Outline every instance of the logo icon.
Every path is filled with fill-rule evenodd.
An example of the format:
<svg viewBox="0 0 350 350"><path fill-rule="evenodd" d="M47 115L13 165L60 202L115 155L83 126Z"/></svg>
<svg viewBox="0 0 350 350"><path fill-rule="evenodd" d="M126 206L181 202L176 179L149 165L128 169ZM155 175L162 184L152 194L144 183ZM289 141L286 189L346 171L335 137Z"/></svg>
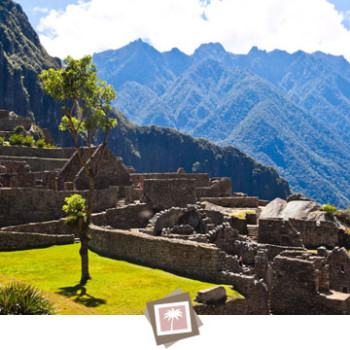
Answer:
<svg viewBox="0 0 350 350"><path fill-rule="evenodd" d="M194 311L190 299L189 293L184 293L179 289L162 299L147 303L147 309L143 312L151 324L153 329L157 344L159 345L164 344L167 348L176 342L176 341L193 336L199 335L199 328L202 324L202 323Z"/></svg>

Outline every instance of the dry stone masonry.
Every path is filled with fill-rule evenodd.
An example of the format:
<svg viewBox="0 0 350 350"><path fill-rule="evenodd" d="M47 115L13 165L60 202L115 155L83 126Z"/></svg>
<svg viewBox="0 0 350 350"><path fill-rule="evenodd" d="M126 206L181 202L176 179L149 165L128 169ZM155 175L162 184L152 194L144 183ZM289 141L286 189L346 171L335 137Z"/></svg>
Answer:
<svg viewBox="0 0 350 350"><path fill-rule="evenodd" d="M200 314L350 314L350 266L348 226L336 217L324 212L319 204L300 195L291 195L287 201L278 198L269 202L237 192L232 193L231 181L227 178L211 178L206 174L187 174L182 167L175 173L139 174L131 167L127 166L108 149L104 153L100 171L97 177L93 221L90 231L90 248L97 253L110 258L121 259L205 281L230 285L241 294L241 298L227 299L225 289L221 287L199 293L195 310ZM81 166L75 149L44 149L0 146L0 251L40 248L58 244L71 244L78 239L73 229L65 224L62 209L64 198L76 192L87 197L88 180ZM15 115L0 110L0 128L5 132L19 122L26 123ZM101 147L94 147L93 157L100 157Z"/></svg>

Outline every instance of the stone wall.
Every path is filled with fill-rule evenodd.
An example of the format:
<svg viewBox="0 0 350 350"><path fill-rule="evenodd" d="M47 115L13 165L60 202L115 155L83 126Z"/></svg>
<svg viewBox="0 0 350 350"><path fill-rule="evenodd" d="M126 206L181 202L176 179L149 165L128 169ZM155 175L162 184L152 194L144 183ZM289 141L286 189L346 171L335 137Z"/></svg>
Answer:
<svg viewBox="0 0 350 350"><path fill-rule="evenodd" d="M272 314L295 314L299 315L310 314L350 314L350 294L344 294L340 292L335 292L329 288L329 273L331 273L324 257L303 253L290 251L277 256L273 261L272 268L272 278L270 290L270 305Z"/></svg>
<svg viewBox="0 0 350 350"><path fill-rule="evenodd" d="M0 130L7 131L12 131L16 126L21 125L27 130L29 130L32 124L32 122L30 118L26 118L18 116L14 114L11 115L11 112L10 112L3 110L0 113Z"/></svg>
<svg viewBox="0 0 350 350"><path fill-rule="evenodd" d="M28 233L39 233L51 235L76 235L76 229L71 226L67 225L64 218L62 219L43 222L39 222L20 225L10 226L0 228L0 231L4 231Z"/></svg>
<svg viewBox="0 0 350 350"><path fill-rule="evenodd" d="M144 185L142 201L150 204L154 210L162 210L173 207L184 207L188 204L192 204L196 203L196 197L194 181L196 181L195 180L186 178L182 179L174 179L164 180L144 179Z"/></svg>
<svg viewBox="0 0 350 350"><path fill-rule="evenodd" d="M8 160L18 160L25 161L30 167L32 171L37 172L48 170L51 170L60 169L65 165L67 160L65 159L48 158L32 157L23 157L19 158L16 156L1 156L0 154L0 162ZM13 147L3 147L9 149Z"/></svg>
<svg viewBox="0 0 350 350"><path fill-rule="evenodd" d="M40 158L55 159L59 159L67 161L72 155L76 150L73 148L67 148L47 149L41 148L19 147L14 146L8 147L0 146L0 156L24 157L29 157L27 158L35 157Z"/></svg>
<svg viewBox="0 0 350 350"><path fill-rule="evenodd" d="M74 183L75 179L76 176L82 167L81 164L77 151L74 151L74 152L68 161L63 166L58 174L57 179L57 189L59 190L63 190L64 188L64 184L67 182ZM88 150L86 149L82 149L81 152L83 159L87 159L87 154Z"/></svg>
<svg viewBox="0 0 350 350"><path fill-rule="evenodd" d="M190 226L192 233L207 234L217 226L224 222L224 215L217 211L204 209L200 206L196 205L188 205L187 207L183 208L174 207L157 213L152 217L147 226L150 233L154 235L160 235L163 229L171 229L181 225Z"/></svg>
<svg viewBox="0 0 350 350"><path fill-rule="evenodd" d="M153 212L148 204L130 204L130 205L118 208L109 209L102 213L94 214L93 217L93 224L100 226L108 226L117 229L143 228L147 226L149 219L153 216Z"/></svg>
<svg viewBox="0 0 350 350"><path fill-rule="evenodd" d="M0 163L0 165L4 166L7 169L3 169L5 170L4 173L18 173L16 172L26 173L30 171L30 166L25 161L21 161L17 160L18 161L12 160L1 160Z"/></svg>
<svg viewBox="0 0 350 350"><path fill-rule="evenodd" d="M156 180L189 179L194 180L194 187L210 187L209 175L205 173L201 174L201 173L163 173L134 173L136 174L131 174L131 178L133 186L136 187L139 185L143 185L145 180L151 179Z"/></svg>
<svg viewBox="0 0 350 350"><path fill-rule="evenodd" d="M32 188L36 187L50 189L56 189L56 179L57 171L44 171L42 172L26 172L8 173L0 174L0 182L4 187L17 188L27 187Z"/></svg>
<svg viewBox="0 0 350 350"><path fill-rule="evenodd" d="M259 222L258 241L261 243L265 243L289 246L303 246L310 248L316 248L323 245L333 249L335 246L342 245L343 239L343 231L338 229L332 222L320 221L312 221L292 219L287 220L279 219L260 219Z"/></svg>
<svg viewBox="0 0 350 350"><path fill-rule="evenodd" d="M329 276L330 288L337 291L345 293L350 293L350 256L345 248L335 248L328 257L327 262L329 265Z"/></svg>
<svg viewBox="0 0 350 350"><path fill-rule="evenodd" d="M207 201L216 205L233 208L235 207L240 208L255 208L259 206L259 198L257 197L203 197L202 196L201 201Z"/></svg>
<svg viewBox="0 0 350 350"><path fill-rule="evenodd" d="M139 188L132 187L130 186L126 186L125 189L125 197L126 203L132 203L135 201L140 201L142 197L143 193L143 189Z"/></svg>
<svg viewBox="0 0 350 350"><path fill-rule="evenodd" d="M131 186L130 174L127 169L124 165L121 158L116 158L109 148L105 148L104 156L99 168L95 181L95 189L101 189L106 188L110 186ZM76 175L74 180L76 189L81 190L89 188L89 180L87 175L82 167ZM97 159L99 156L99 152L95 152L98 153L94 155L94 159L97 163Z"/></svg>
<svg viewBox="0 0 350 350"><path fill-rule="evenodd" d="M41 189L25 188L0 188L0 226L6 226L26 223L52 220L61 218L65 215L62 209L64 202L64 198L76 193L80 193L83 197L87 198L88 191L57 191ZM112 187L108 189L95 191L95 198L94 211L98 212L115 207L118 199L117 197L118 187Z"/></svg>
<svg viewBox="0 0 350 350"><path fill-rule="evenodd" d="M108 188L110 186L130 186L131 184L130 175L127 169L124 165L121 158L116 158L109 148L107 147L104 152L103 157L95 181L95 188L98 189ZM59 190L63 190L66 182L73 183L76 190L80 190L89 189L89 179L83 167L82 166L77 152L74 153L58 174L57 179L57 187ZM98 161L100 154L102 148L99 146L92 149L94 163ZM88 156L88 149L84 147L81 151L82 156L87 162Z"/></svg>
<svg viewBox="0 0 350 350"><path fill-rule="evenodd" d="M303 243L305 247L312 248L316 248L323 245L329 248L333 248L337 246L342 245L343 237L343 231L336 227L333 222L321 221L307 221L303 220L289 219L290 223L296 230L300 232Z"/></svg>
<svg viewBox="0 0 350 350"><path fill-rule="evenodd" d="M289 257L277 256L273 262L271 294L271 311L275 314L304 314L313 313L315 296L318 291L318 285L317 276L313 262Z"/></svg>
<svg viewBox="0 0 350 350"><path fill-rule="evenodd" d="M57 245L74 244L74 235L56 235L48 234L30 233L12 232L2 231L0 234L0 251L7 251L24 250L31 249L48 247L53 245Z"/></svg>
<svg viewBox="0 0 350 350"><path fill-rule="evenodd" d="M195 305L194 308L197 314L202 315L258 315L269 314L268 299L269 295L267 287L265 283L261 281L257 281L253 276L246 276L241 274L229 273L221 273L221 281L220 283L232 285L234 289L244 296L244 299L239 298L231 300L221 305Z"/></svg>
<svg viewBox="0 0 350 350"><path fill-rule="evenodd" d="M89 244L92 250L104 256L128 261L176 273L180 275L202 280L215 282L220 281L220 272L232 269L239 269L235 259L212 245L208 244L163 238L140 233L128 232L124 232L120 230L110 230L92 226L90 232L92 238Z"/></svg>
<svg viewBox="0 0 350 350"><path fill-rule="evenodd" d="M259 219L258 238L258 243L265 243L274 245L298 247L302 247L303 244L300 233L288 220L278 219Z"/></svg>
<svg viewBox="0 0 350 350"><path fill-rule="evenodd" d="M231 197L232 195L231 179L229 178L211 178L210 181L210 186L206 187L196 187L196 194L198 199L202 197Z"/></svg>

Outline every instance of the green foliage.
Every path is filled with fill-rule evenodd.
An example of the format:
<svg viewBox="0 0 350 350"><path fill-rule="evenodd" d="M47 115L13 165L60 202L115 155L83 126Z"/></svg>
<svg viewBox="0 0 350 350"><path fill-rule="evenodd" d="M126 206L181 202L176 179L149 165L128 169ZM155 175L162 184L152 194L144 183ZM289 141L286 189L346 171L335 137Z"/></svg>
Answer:
<svg viewBox="0 0 350 350"><path fill-rule="evenodd" d="M43 297L39 291L33 287L22 283L13 283L8 286L0 288L0 315L51 315L55 314L55 311L51 301Z"/></svg>
<svg viewBox="0 0 350 350"><path fill-rule="evenodd" d="M15 134L20 134L25 135L26 133L25 129L23 125L17 125L13 130Z"/></svg>
<svg viewBox="0 0 350 350"><path fill-rule="evenodd" d="M22 145L24 140L24 136L21 134L14 134L10 136L9 139L10 144L14 146L21 145Z"/></svg>
<svg viewBox="0 0 350 350"><path fill-rule="evenodd" d="M23 145L28 147L32 147L34 144L34 140L32 136L25 136L23 140Z"/></svg>
<svg viewBox="0 0 350 350"><path fill-rule="evenodd" d="M36 146L39 148L44 148L46 144L45 139L39 139L38 141L37 139Z"/></svg>
<svg viewBox="0 0 350 350"><path fill-rule="evenodd" d="M86 136L89 135L89 143L94 133L113 128L117 125L117 119L108 116L111 109L111 103L116 97L116 93L113 88L105 82L98 79L95 65L92 62L92 56L86 56L80 59L76 60L69 56L63 60L63 67L57 70L51 69L43 71L39 76L43 89L54 98L64 103L64 115L58 128L62 131L68 130L74 135Z"/></svg>
<svg viewBox="0 0 350 350"><path fill-rule="evenodd" d="M86 201L82 196L78 194L74 194L74 195L65 198L65 200L64 200L66 204L62 206L63 211L69 216L66 219L66 223L72 225L76 225L78 222L79 218L86 218Z"/></svg>
<svg viewBox="0 0 350 350"><path fill-rule="evenodd" d="M0 137L0 145L3 145L3 143L5 140L5 138L4 137Z"/></svg>
<svg viewBox="0 0 350 350"><path fill-rule="evenodd" d="M337 210L337 208L329 204L325 204L327 205L323 205L322 209L324 210L322 211L328 212L326 213L332 214L336 212Z"/></svg>
<svg viewBox="0 0 350 350"><path fill-rule="evenodd" d="M45 139L40 139L36 141L36 147L40 148L53 149L56 147L48 143L46 143Z"/></svg>
<svg viewBox="0 0 350 350"><path fill-rule="evenodd" d="M21 134L14 134L9 137L9 141L11 145L16 146L22 146L32 147L34 143L34 140L32 136L25 136Z"/></svg>

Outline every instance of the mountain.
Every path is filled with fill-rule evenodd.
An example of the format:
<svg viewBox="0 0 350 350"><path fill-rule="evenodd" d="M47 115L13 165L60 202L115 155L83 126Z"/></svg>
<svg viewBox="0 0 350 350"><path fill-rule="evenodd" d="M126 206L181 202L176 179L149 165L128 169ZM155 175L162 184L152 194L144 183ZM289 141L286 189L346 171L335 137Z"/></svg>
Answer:
<svg viewBox="0 0 350 350"><path fill-rule="evenodd" d="M247 69L272 83L288 96L291 100L297 103L313 115L323 121L345 141L349 140L350 132L350 64L341 56L337 57L319 52L312 54L307 54L301 51L291 54L278 50L268 52L254 48L246 55L236 55L232 60L238 65Z"/></svg>
<svg viewBox="0 0 350 350"><path fill-rule="evenodd" d="M50 57L40 43L39 37L29 23L27 17L23 11L21 6L9 0L0 0L0 74L1 78L0 83L0 109L14 110L17 114L30 116L40 123L42 127L47 128L53 124L57 124L60 118L60 114L56 103L48 96L43 93L38 83L37 76L43 69L56 68L60 67L60 59ZM57 130L53 130L53 134L58 142L62 142L62 137Z"/></svg>
<svg viewBox="0 0 350 350"><path fill-rule="evenodd" d="M246 55L235 55L226 51L220 43L203 44L190 57L177 49L161 53L140 39L120 49L96 54L93 58L101 78L114 85L121 97L117 100L115 106L133 121L142 125L154 125L170 127L193 136L206 138L220 145L233 145L260 161L277 169L290 183L294 191L301 192L321 202L346 206L350 199L350 146L349 142L350 120L350 65L344 58L329 55L319 52L310 55L300 51L294 54L278 50L268 53L255 47ZM139 71L139 65L153 77L126 76L125 71ZM125 54L133 59L124 60Z"/></svg>
<svg viewBox="0 0 350 350"><path fill-rule="evenodd" d="M278 197L286 198L290 193L288 182L279 177L276 171L257 162L234 147L220 147L202 139L197 139L168 128L154 127L141 127L132 123L120 112L115 111L118 122L118 126L110 132L109 146L117 156L121 156L127 165L132 165L140 172L167 172L174 171L183 166L187 172L208 172L212 177L223 176L231 178L234 191L240 191L266 199ZM35 116L35 120L40 126L48 128L52 135L64 145L68 145L71 141L70 135L58 131L60 116L60 106L44 94L38 82L38 75L43 69L60 67L60 61L49 56L41 45L37 35L30 25L21 7L10 0L0 0L0 80L2 84L0 94L0 109L10 109L23 116ZM131 108L136 108L138 104L166 91L170 83L188 65L187 56L175 50L166 55L160 54L149 45L145 50L142 42L136 42L130 47L126 47L118 58L114 58L113 51L107 52L105 57L97 64L104 67L103 72L113 81L123 81L128 88L123 91L119 90L118 99ZM108 65L116 64L120 69L107 72ZM138 58L139 54L144 57L141 63ZM131 76L133 80L130 84L127 79ZM155 76L163 77L154 81ZM122 62L128 62L123 67Z"/></svg>
<svg viewBox="0 0 350 350"><path fill-rule="evenodd" d="M127 120L125 116L117 111L118 127L114 129L109 138L109 146L115 154L122 157L125 163L132 165L140 172L176 172L179 167L183 167L186 172L209 173L211 177L231 177L233 191L240 191L266 199L270 200L277 197L286 198L290 193L289 185L284 179L279 177L275 169L261 164L232 146L220 147L204 139L197 138L175 131L174 129L154 126L142 127L136 125Z"/></svg>

